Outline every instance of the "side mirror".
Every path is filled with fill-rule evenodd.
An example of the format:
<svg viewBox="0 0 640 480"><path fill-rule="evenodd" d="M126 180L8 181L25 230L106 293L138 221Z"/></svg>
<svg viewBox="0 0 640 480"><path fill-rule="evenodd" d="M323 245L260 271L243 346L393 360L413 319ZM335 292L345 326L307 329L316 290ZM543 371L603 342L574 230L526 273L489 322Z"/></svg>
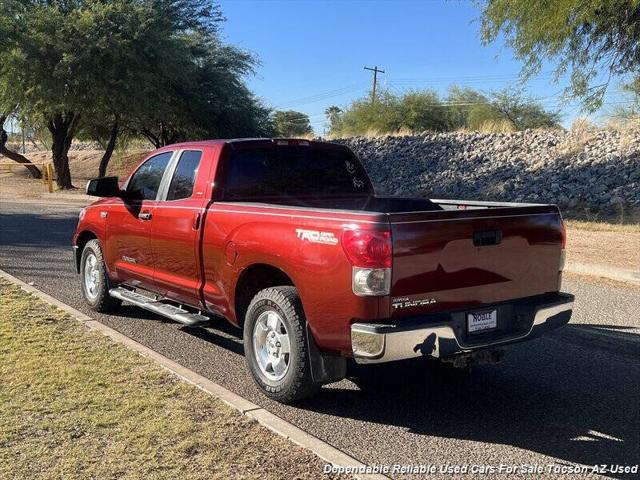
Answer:
<svg viewBox="0 0 640 480"><path fill-rule="evenodd" d="M124 192L120 188L117 177L114 176L110 177L102 177L93 179L88 182L86 188L86 194L91 196L104 197L122 197Z"/></svg>

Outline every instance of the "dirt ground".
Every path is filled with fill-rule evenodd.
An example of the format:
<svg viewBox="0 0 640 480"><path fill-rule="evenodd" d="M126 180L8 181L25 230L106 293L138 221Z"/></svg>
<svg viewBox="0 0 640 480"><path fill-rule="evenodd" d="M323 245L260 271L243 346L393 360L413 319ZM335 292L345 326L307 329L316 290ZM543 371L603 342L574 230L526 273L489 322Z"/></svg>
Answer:
<svg viewBox="0 0 640 480"><path fill-rule="evenodd" d="M640 224L620 225L598 222L568 221L567 234L567 259L571 261L611 266L625 269L640 270ZM48 193L44 184L31 178L25 169L4 170L0 167L0 201L14 199L30 199L54 203L61 202L75 202L87 204L96 199L84 195L84 187L89 179L97 175L99 161L103 152L95 150L70 151L70 165L73 181L77 189L69 191L56 191L52 194ZM108 168L108 175L116 175L123 179L148 151L136 150L115 155ZM26 155L35 163L50 160L50 152L37 152Z"/></svg>
<svg viewBox="0 0 640 480"><path fill-rule="evenodd" d="M32 199L56 201L69 201L88 202L94 200L84 194L84 189L88 180L98 176L98 165L103 152L95 150L69 151L70 166L73 183L76 189L63 191L57 191L54 181L54 194L49 194L46 185L41 181L37 181L30 177L26 169L17 167L10 169L0 166L0 199ZM143 150L134 150L121 154L116 154L111 160L107 170L107 175L114 175L123 179L149 151ZM51 162L51 153L47 151L30 153L26 155L33 163ZM1 156L0 160L6 160Z"/></svg>
<svg viewBox="0 0 640 480"><path fill-rule="evenodd" d="M640 270L640 232L592 231L568 227L567 232L567 259L583 263L605 265L632 270Z"/></svg>

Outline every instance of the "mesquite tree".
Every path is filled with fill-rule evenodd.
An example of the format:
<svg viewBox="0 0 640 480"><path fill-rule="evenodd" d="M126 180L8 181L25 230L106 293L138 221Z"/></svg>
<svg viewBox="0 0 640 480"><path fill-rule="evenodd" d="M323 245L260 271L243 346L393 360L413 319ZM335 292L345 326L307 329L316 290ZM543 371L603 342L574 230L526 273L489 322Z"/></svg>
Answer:
<svg viewBox="0 0 640 480"><path fill-rule="evenodd" d="M504 37L508 45L513 48L516 57L524 62L524 77L539 72L545 61L556 61L558 75L568 72L571 76L571 84L567 93L582 99L586 110L596 110L602 103L604 94L612 78L638 74L640 67L640 0L477 0L481 6L482 38L484 42L491 42Z"/></svg>
<svg viewBox="0 0 640 480"><path fill-rule="evenodd" d="M6 145L9 136L4 128L4 125L9 115L7 115L0 113L0 154L18 163L25 164L32 177L38 179L42 178L42 174L38 168L30 162L27 158L20 154L9 149Z"/></svg>
<svg viewBox="0 0 640 480"><path fill-rule="evenodd" d="M270 126L268 112L244 85L243 76L251 71L255 60L250 55L221 41L218 30L222 18L219 8L208 0L1 0L0 5L0 107L9 103L20 105L20 114L28 117L32 123L48 129L52 139L52 154L59 189L72 188L68 154L72 141L80 133L93 138L108 132L107 148L100 167L100 174L104 174L119 133L124 130L145 136L158 146L197 136L245 136L266 133Z"/></svg>

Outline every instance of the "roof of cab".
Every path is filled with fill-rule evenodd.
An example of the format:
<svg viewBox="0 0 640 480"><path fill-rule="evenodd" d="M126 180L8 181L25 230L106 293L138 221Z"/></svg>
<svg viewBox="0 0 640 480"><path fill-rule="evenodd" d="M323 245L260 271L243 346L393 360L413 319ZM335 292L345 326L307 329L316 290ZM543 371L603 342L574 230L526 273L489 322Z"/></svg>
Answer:
<svg viewBox="0 0 640 480"><path fill-rule="evenodd" d="M270 142L285 141L306 142L316 144L329 144L336 145L332 143L320 140L311 140L295 138L236 138L234 139L222 139L202 140L185 142L168 145L163 148L172 147L201 146L225 144L238 144L247 143Z"/></svg>

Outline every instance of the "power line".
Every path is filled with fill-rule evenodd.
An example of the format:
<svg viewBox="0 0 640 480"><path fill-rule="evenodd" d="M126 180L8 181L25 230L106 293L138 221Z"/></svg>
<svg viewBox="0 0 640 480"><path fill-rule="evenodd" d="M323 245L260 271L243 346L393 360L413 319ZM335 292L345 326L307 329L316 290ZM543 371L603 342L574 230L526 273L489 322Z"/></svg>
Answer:
<svg viewBox="0 0 640 480"><path fill-rule="evenodd" d="M406 83L409 82L418 82L422 83L427 82L440 82L461 81L459 80L468 81L483 80L492 81L507 80L517 78L521 78L520 74L511 73L509 74L482 74L462 75L435 77L404 77L395 79L396 82ZM555 76L554 71L546 71L532 76L531 78L546 78Z"/></svg>
<svg viewBox="0 0 640 480"><path fill-rule="evenodd" d="M308 103L312 103L348 93L363 88L366 84L362 82L358 83L336 89L320 92L309 96L291 100L280 103L275 108L289 107Z"/></svg>

